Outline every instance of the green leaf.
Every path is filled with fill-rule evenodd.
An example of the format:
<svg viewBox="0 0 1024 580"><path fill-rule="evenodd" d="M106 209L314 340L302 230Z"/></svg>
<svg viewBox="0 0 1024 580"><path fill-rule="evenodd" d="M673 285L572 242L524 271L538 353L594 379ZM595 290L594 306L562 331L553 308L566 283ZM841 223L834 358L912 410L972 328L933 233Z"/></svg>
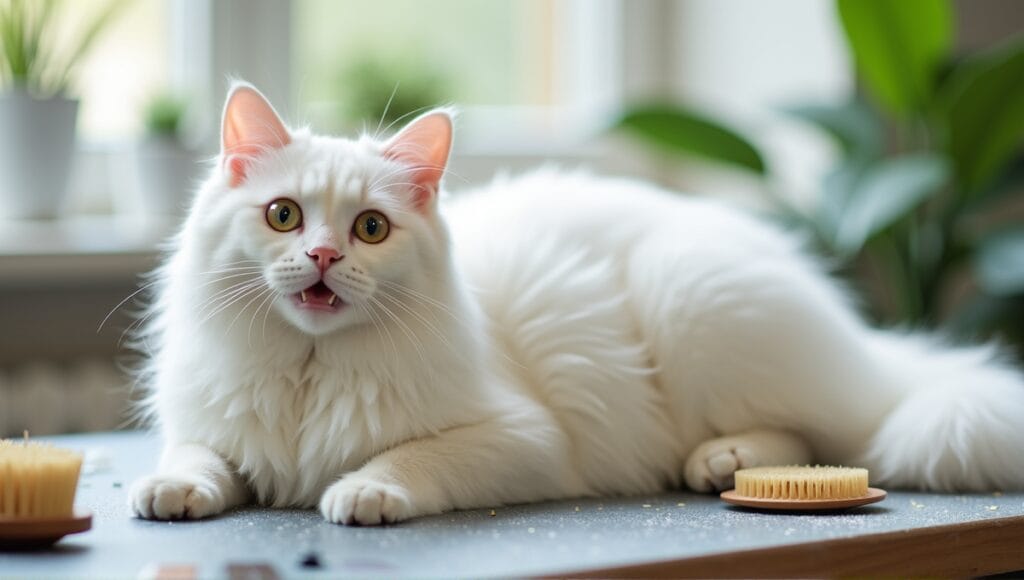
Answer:
<svg viewBox="0 0 1024 580"><path fill-rule="evenodd" d="M944 90L940 108L947 124L949 153L955 162L960 182L971 192L985 186L1004 166L1014 153L1018 152L1024 137L1024 35L994 51L967 62L954 71Z"/></svg>
<svg viewBox="0 0 1024 580"><path fill-rule="evenodd" d="M1024 293L1024 228L1017 228L998 232L983 240L975 256L974 269L980 283L987 293L997 296L1006 296Z"/></svg>
<svg viewBox="0 0 1024 580"><path fill-rule="evenodd" d="M762 156L754 146L736 132L699 113L676 106L646 106L628 111L618 123L617 127L627 130L651 144L673 153L698 157L745 169L763 175L766 169Z"/></svg>
<svg viewBox="0 0 1024 580"><path fill-rule="evenodd" d="M950 176L948 164L943 157L931 154L916 154L881 161L867 166L859 176L846 181L848 190L835 233L835 246L839 251L848 255L857 252L870 237L897 221L946 184Z"/></svg>
<svg viewBox="0 0 1024 580"><path fill-rule="evenodd" d="M70 76L77 66L79 62L88 52L101 34L124 8L130 0L110 0L88 25L76 45L71 51L67 61L62 66L56 86L56 92L63 92L70 80Z"/></svg>
<svg viewBox="0 0 1024 580"><path fill-rule="evenodd" d="M828 242L837 253L844 253L834 246L838 230L843 222L846 208L859 180L873 162L860 157L849 157L824 176L816 215L819 229L823 238Z"/></svg>
<svg viewBox="0 0 1024 580"><path fill-rule="evenodd" d="M1002 342L1015 344L1019 352L1024 346L1024 294L1013 297L991 295L983 293L978 293L968 299L957 308L943 325L945 331L961 340L975 342L998 338Z"/></svg>
<svg viewBox="0 0 1024 580"><path fill-rule="evenodd" d="M818 127L832 136L849 156L874 158L880 155L883 149L883 128L879 118L873 111L862 103L854 101L846 104L838 105L821 105L815 104L801 105L784 108L783 112Z"/></svg>
<svg viewBox="0 0 1024 580"><path fill-rule="evenodd" d="M1004 169L993 178L986 181L986 184L976 191L963 207L965 214L978 213L992 211L1004 204L1013 204L1016 198L1024 189L1024 156L1011 160Z"/></svg>
<svg viewBox="0 0 1024 580"><path fill-rule="evenodd" d="M894 113L903 114L914 111L923 111L931 99L938 67L948 56L952 38L952 14L950 3L945 0L838 0L838 11L852 52L860 72L870 91L879 102Z"/></svg>

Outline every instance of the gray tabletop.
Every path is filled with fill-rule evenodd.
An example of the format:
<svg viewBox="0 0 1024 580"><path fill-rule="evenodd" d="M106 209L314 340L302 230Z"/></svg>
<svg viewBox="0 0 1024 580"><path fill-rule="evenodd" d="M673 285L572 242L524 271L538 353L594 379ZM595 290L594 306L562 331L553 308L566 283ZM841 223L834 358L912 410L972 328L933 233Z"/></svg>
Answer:
<svg viewBox="0 0 1024 580"><path fill-rule="evenodd" d="M896 492L882 503L834 514L771 514L730 507L713 497L684 493L670 493L644 497L566 501L452 513L384 527L345 527L325 523L316 511L245 508L214 519L197 522L150 522L132 518L125 496L131 480L153 469L160 444L152 435L140 433L107 433L52 438L62 446L84 450L98 460L98 469L81 477L78 504L95 512L92 531L66 538L50 551L30 553L0 553L0 576L136 577L146 565L194 564L203 577L225 576L228 564L270 563L281 577L385 576L390 577L480 577L550 575L696 557L969 522L994 520L1024 515L1024 494L942 495ZM317 554L321 568L304 568L300 561L311 552Z"/></svg>

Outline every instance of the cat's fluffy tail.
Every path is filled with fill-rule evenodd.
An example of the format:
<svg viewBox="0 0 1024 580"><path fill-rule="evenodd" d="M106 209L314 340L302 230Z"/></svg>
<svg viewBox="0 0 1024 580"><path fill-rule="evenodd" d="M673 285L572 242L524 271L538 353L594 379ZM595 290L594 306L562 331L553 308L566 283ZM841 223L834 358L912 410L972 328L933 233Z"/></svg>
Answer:
<svg viewBox="0 0 1024 580"><path fill-rule="evenodd" d="M990 346L954 349L932 343L921 337L888 335L877 335L875 345L896 380L906 388L905 397L885 419L871 443L864 463L872 469L872 480L885 485L947 491L1024 490L1024 376L1000 358L997 348Z"/></svg>

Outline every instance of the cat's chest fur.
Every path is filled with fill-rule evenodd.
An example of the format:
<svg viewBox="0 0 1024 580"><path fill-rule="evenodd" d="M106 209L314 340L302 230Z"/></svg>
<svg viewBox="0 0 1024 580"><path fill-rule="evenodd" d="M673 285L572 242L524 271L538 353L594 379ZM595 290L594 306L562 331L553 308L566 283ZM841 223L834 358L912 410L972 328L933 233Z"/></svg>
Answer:
<svg viewBox="0 0 1024 580"><path fill-rule="evenodd" d="M195 383L189 396L201 399L198 404L168 403L179 412L165 413L170 419L169 431L176 439L201 441L226 458L246 480L259 504L310 507L323 490L345 473L357 469L371 457L401 441L425 435L433 429L410 413L410 406L399 394L412 391L417 378L388 375L367 359L356 365L328 359L311 350L303 360L249 370L237 369L220 377L217 386Z"/></svg>

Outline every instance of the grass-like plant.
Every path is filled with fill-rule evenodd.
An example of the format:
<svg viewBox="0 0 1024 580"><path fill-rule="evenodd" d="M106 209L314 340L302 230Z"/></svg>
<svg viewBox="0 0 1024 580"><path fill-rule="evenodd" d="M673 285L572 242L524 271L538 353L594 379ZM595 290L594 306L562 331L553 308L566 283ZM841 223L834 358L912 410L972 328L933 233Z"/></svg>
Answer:
<svg viewBox="0 0 1024 580"><path fill-rule="evenodd" d="M341 104L340 117L350 122L368 121L379 122L385 126L405 117L445 102L450 84L444 74L411 56L404 58L378 56L359 57L339 71L337 77L339 100Z"/></svg>
<svg viewBox="0 0 1024 580"><path fill-rule="evenodd" d="M829 134L842 150L838 163L822 182L817 207L809 211L795 208L779 195L768 195L779 216L792 226L802 228L856 285L868 293L870 314L879 322L912 326L943 326L956 335L975 337L1000 336L1024 354L1024 162L1024 36L977 54L953 55L951 46L956 21L948 0L837 0L837 11L860 76L862 91L848 102L803 104L784 108L784 112ZM762 178L763 191L771 194L770 170L758 148L740 133L693 109L677 105L634 107L620 120L619 127L671 153L720 162Z"/></svg>
<svg viewBox="0 0 1024 580"><path fill-rule="evenodd" d="M62 49L58 42L58 35L65 31L58 30L58 18L63 0L0 0L0 80L4 86L24 90L34 96L43 98L64 93L78 65L102 33L128 0L111 0L89 21L84 24L68 49Z"/></svg>
<svg viewBox="0 0 1024 580"><path fill-rule="evenodd" d="M179 94L168 92L162 92L153 96L145 105L143 112L145 125L147 134L151 136L176 138L180 136L181 126L185 116L188 106L187 100Z"/></svg>

